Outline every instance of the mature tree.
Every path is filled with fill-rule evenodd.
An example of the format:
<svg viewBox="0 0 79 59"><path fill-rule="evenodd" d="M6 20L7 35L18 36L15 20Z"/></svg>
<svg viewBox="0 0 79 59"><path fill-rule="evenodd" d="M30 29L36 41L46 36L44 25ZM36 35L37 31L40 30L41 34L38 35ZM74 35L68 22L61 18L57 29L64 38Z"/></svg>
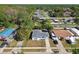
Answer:
<svg viewBox="0 0 79 59"><path fill-rule="evenodd" d="M42 27L42 29L46 29L51 30L53 27L50 20L48 19L44 20L42 23L41 21Z"/></svg>
<svg viewBox="0 0 79 59"><path fill-rule="evenodd" d="M32 31L33 27L32 14L31 16L32 12L32 10L30 10L28 14L28 12L26 12L26 9L24 15L21 15L21 19L20 17L21 21L19 25L20 27L17 31L17 35L16 33L17 37L20 37L18 38L16 39L18 40L25 40L23 39L28 40L29 39L31 31ZM29 14L30 12L31 14ZM19 19L18 18L18 20L19 20Z"/></svg>

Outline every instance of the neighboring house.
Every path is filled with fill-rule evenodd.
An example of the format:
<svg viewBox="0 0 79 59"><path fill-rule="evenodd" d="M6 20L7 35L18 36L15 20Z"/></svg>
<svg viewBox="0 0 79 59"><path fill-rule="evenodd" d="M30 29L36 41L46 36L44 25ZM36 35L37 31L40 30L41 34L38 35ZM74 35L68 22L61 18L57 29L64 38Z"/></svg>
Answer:
<svg viewBox="0 0 79 59"><path fill-rule="evenodd" d="M77 36L78 35L79 37L79 30L75 28L70 28L70 30L73 34Z"/></svg>
<svg viewBox="0 0 79 59"><path fill-rule="evenodd" d="M75 17L67 17L66 19L65 17L63 21L66 22L74 22Z"/></svg>
<svg viewBox="0 0 79 59"><path fill-rule="evenodd" d="M13 35L12 35L15 30L10 28L5 29L2 33L1 31L0 36L3 40L4 37L6 41L6 38L10 39L8 38L13 38Z"/></svg>
<svg viewBox="0 0 79 59"><path fill-rule="evenodd" d="M44 32L41 30L35 29L37 30L33 30L32 36L32 40L38 40L49 39L49 33L48 32Z"/></svg>
<svg viewBox="0 0 79 59"><path fill-rule="evenodd" d="M33 20L36 16L39 20L40 22L41 20L41 22L47 19L50 19L49 15L48 17L48 12L44 12L44 16L42 12L40 12L42 11L38 9L38 11L37 9L34 15L33 16Z"/></svg>
<svg viewBox="0 0 79 59"><path fill-rule="evenodd" d="M75 35L73 36L66 37L66 39L70 40L72 44L75 44L77 39L79 39L79 28L75 28L77 27L73 28L70 28L70 31Z"/></svg>
<svg viewBox="0 0 79 59"><path fill-rule="evenodd" d="M44 19L43 15L41 15L41 10L36 10L35 14L32 16L37 17L40 19Z"/></svg>
<svg viewBox="0 0 79 59"><path fill-rule="evenodd" d="M71 28L69 29L74 35L75 36L70 36L66 37L66 39L71 41L72 44L75 44L76 43L76 39L79 39L79 30L75 28Z"/></svg>
<svg viewBox="0 0 79 59"><path fill-rule="evenodd" d="M71 12L70 11L66 11L65 13L64 11L64 16L70 16L71 14Z"/></svg>
<svg viewBox="0 0 79 59"><path fill-rule="evenodd" d="M13 37L13 34L15 30L10 28L6 28L8 29L4 29L0 34L0 43L1 41L0 47L6 45L4 44L8 44L12 41Z"/></svg>

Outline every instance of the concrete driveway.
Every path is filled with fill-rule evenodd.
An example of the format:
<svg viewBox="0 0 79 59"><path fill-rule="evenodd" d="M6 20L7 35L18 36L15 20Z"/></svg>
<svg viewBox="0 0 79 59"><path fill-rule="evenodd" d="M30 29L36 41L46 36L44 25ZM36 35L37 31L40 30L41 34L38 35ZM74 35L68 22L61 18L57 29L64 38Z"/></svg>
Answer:
<svg viewBox="0 0 79 59"><path fill-rule="evenodd" d="M58 40L58 44L56 45L59 51L59 54L67 54L68 53L65 49L60 40Z"/></svg>

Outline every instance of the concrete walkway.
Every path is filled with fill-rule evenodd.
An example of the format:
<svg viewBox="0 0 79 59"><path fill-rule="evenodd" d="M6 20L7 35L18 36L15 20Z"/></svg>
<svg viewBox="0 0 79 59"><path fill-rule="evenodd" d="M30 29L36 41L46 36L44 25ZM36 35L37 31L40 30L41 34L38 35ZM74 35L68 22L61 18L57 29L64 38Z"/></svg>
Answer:
<svg viewBox="0 0 79 59"><path fill-rule="evenodd" d="M58 40L58 44L56 45L59 51L59 54L67 54L67 52L62 44L60 40Z"/></svg>
<svg viewBox="0 0 79 59"><path fill-rule="evenodd" d="M46 47L47 50L45 51L49 53L54 53L51 49L49 41L49 39L45 39Z"/></svg>

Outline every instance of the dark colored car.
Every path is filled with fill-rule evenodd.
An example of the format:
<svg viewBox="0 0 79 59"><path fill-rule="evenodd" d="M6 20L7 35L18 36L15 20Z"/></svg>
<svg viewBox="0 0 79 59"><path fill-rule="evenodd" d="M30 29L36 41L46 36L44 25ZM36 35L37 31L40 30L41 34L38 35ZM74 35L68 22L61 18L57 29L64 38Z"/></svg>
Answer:
<svg viewBox="0 0 79 59"><path fill-rule="evenodd" d="M72 43L71 40L66 40L67 43L70 44Z"/></svg>
<svg viewBox="0 0 79 59"><path fill-rule="evenodd" d="M55 43L53 44L58 44L58 41L56 40L52 41Z"/></svg>

